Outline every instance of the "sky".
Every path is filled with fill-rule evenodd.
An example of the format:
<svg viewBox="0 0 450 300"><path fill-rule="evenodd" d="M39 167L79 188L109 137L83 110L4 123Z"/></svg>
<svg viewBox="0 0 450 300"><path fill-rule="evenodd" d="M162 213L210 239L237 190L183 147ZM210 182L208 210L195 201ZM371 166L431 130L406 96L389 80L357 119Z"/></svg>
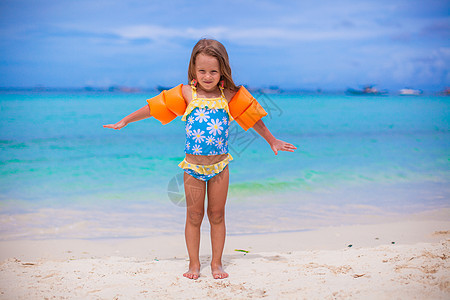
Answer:
<svg viewBox="0 0 450 300"><path fill-rule="evenodd" d="M253 87L277 86L287 89L318 89L343 90L350 87L357 88L367 84L375 84L378 88L391 90L409 87L425 90L438 91L450 86L450 0L387 0L243 1L213 1L89 0L0 0L0 87L31 87L38 86L61 87L107 86L116 85L150 88L160 85L171 86L187 82L187 69L192 48L200 38L208 37L221 41L227 49L235 82Z"/></svg>

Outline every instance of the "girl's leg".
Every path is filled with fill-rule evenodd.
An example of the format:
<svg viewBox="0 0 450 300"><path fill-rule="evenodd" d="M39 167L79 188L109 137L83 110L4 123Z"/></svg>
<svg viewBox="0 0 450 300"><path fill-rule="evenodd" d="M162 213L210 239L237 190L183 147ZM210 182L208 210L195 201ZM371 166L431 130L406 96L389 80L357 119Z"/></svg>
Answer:
<svg viewBox="0 0 450 300"><path fill-rule="evenodd" d="M200 242L200 229L204 214L204 203L206 187L206 182L195 178L187 173L184 173L184 184L187 210L186 215L185 236L187 248L190 262L188 271L182 275L191 279L198 279L200 272L199 250Z"/></svg>
<svg viewBox="0 0 450 300"><path fill-rule="evenodd" d="M225 205L227 196L229 181L229 171L227 166L221 173L215 176L208 181L208 186L207 190L208 196L208 204L207 213L211 228L212 257L211 264L212 275L216 279L229 277L227 273L223 271L222 262L222 256L225 240L226 233L225 220Z"/></svg>

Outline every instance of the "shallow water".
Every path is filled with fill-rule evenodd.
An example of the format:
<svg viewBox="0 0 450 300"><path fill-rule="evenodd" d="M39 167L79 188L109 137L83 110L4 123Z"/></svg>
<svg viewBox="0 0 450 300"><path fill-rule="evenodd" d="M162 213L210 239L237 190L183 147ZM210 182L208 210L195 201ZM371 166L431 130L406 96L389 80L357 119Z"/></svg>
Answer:
<svg viewBox="0 0 450 300"><path fill-rule="evenodd" d="M411 213L448 207L450 203L450 113L449 97L422 96L418 97L356 97L337 95L255 95L270 114L263 120L276 137L294 144L299 148L295 153L282 152L275 156L266 142L252 130L244 132L235 122L230 131L230 153L235 157L230 166L230 185L227 209L228 233L232 234L309 229L318 226L335 225L347 222L349 214L357 222L363 214L380 215ZM74 237L93 238L181 233L184 225L183 187L179 177L182 172L176 165L184 158L184 124L179 118L164 127L155 118L133 123L119 131L102 128L103 124L113 123L146 104L145 99L154 95L126 94L2 93L0 97L1 108L0 153L0 206L1 237L6 238L33 237Z"/></svg>

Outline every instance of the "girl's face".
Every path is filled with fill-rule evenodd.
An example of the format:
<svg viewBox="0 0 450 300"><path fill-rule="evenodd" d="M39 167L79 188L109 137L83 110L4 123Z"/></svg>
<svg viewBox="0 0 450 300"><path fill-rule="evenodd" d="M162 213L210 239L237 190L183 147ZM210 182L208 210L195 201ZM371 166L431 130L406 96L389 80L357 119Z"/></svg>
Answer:
<svg viewBox="0 0 450 300"><path fill-rule="evenodd" d="M206 91L213 91L216 89L221 77L219 61L214 57L201 53L197 55L195 62L195 69L196 79L201 88Z"/></svg>

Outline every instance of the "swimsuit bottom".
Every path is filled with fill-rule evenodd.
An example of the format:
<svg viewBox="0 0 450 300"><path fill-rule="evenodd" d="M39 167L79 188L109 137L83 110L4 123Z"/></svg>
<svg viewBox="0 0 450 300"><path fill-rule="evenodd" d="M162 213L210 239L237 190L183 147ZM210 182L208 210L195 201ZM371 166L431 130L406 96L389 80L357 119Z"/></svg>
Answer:
<svg viewBox="0 0 450 300"><path fill-rule="evenodd" d="M224 160L217 163L210 165L198 165L187 162L185 158L178 166L184 170L188 174L198 179L206 182L223 171L228 164L233 158L230 153Z"/></svg>

